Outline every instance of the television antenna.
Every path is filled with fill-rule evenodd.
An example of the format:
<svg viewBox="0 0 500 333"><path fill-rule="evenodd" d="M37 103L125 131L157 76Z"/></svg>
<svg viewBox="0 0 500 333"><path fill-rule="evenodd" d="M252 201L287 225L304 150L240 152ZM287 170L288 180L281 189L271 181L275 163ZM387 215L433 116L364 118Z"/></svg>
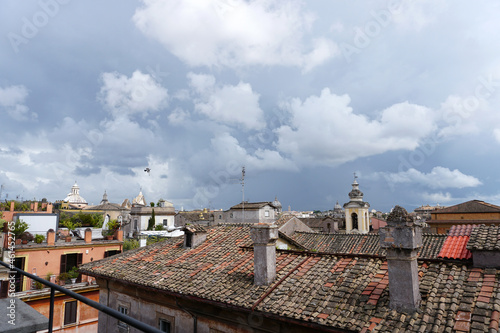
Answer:
<svg viewBox="0 0 500 333"><path fill-rule="evenodd" d="M245 179L245 166L243 166L242 169L241 177L240 182L242 186L242 223L244 223L245 217L245 209L244 211L245 205L245 197L244 193Z"/></svg>
<svg viewBox="0 0 500 333"><path fill-rule="evenodd" d="M243 166L242 169L241 173L241 177L239 179L235 179L235 178L229 180L235 181L239 181L242 187L242 223L244 223L245 217L244 215L245 211L245 196L244 192L245 180L245 166Z"/></svg>

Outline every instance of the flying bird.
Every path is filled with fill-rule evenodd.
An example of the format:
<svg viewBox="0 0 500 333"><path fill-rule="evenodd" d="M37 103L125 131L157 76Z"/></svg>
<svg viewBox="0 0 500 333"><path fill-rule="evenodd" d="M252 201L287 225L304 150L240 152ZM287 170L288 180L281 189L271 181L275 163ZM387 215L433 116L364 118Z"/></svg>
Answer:
<svg viewBox="0 0 500 333"><path fill-rule="evenodd" d="M148 167L143 170L148 173L149 176L150 174L151 169Z"/></svg>

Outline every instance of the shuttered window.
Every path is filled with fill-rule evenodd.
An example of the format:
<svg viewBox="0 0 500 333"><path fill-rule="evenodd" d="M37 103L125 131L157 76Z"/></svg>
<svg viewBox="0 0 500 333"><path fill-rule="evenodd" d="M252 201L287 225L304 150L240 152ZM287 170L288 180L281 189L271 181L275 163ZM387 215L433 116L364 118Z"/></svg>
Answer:
<svg viewBox="0 0 500 333"><path fill-rule="evenodd" d="M65 303L64 321L64 325L68 325L76 323L77 315L77 302L76 300L74 301L70 301Z"/></svg>

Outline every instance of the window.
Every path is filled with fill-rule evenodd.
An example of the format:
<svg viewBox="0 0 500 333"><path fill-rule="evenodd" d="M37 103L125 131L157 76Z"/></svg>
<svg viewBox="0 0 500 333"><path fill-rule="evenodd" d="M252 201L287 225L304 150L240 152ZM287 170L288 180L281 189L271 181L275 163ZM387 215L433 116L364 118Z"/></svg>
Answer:
<svg viewBox="0 0 500 333"><path fill-rule="evenodd" d="M24 276L21 274L16 272L15 275L15 292L19 292L22 291L23 287ZM14 266L19 269L24 270L25 262L25 258L23 257L16 257L14 260Z"/></svg>
<svg viewBox="0 0 500 333"><path fill-rule="evenodd" d="M128 315L128 308L124 306L120 305L118 307L118 311L122 314L124 315ZM118 326L122 328L128 328L128 324L125 323L121 321L118 321Z"/></svg>
<svg viewBox="0 0 500 333"><path fill-rule="evenodd" d="M65 303L64 318L64 325L66 325L75 324L77 320L77 301L75 300L73 301L69 301Z"/></svg>
<svg viewBox="0 0 500 333"><path fill-rule="evenodd" d="M352 223L352 229L358 229L358 215L356 213L352 213L351 215Z"/></svg>
<svg viewBox="0 0 500 333"><path fill-rule="evenodd" d="M159 320L159 327L160 331L165 332L171 333L171 323L165 319L161 318Z"/></svg>
<svg viewBox="0 0 500 333"><path fill-rule="evenodd" d="M189 232L186 232L185 235L185 246L189 248L192 246L192 242L193 234Z"/></svg>
<svg viewBox="0 0 500 333"><path fill-rule="evenodd" d="M219 214L219 219L222 219L222 215Z"/></svg>
<svg viewBox="0 0 500 333"><path fill-rule="evenodd" d="M163 224L164 226L168 226L168 219L163 219Z"/></svg>
<svg viewBox="0 0 500 333"><path fill-rule="evenodd" d="M266 210L265 213L265 217L269 217L269 210Z"/></svg>
<svg viewBox="0 0 500 333"><path fill-rule="evenodd" d="M105 258L121 253L121 251L119 250L109 250L104 253L104 258Z"/></svg>
<svg viewBox="0 0 500 333"><path fill-rule="evenodd" d="M60 273L64 273L68 272L74 267L78 267L82 264L83 254L81 253L76 253L72 254L69 254L61 255L60 268ZM81 274L77 277L77 282L81 282Z"/></svg>

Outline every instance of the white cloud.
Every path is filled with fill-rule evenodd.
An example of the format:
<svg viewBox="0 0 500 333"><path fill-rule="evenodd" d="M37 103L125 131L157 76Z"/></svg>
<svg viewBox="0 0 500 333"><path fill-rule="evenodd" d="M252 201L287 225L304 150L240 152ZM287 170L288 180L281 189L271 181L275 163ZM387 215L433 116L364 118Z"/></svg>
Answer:
<svg viewBox="0 0 500 333"><path fill-rule="evenodd" d="M297 169L296 165L292 162L281 156L278 152L265 149L259 149L254 152L254 154L249 153L245 148L241 147L237 139L227 133L221 133L211 140L211 144L214 152L212 158L216 160L221 161L225 164L229 163L237 165L245 165L248 169L257 171L264 170L285 170L296 171Z"/></svg>
<svg viewBox="0 0 500 333"><path fill-rule="evenodd" d="M499 144L500 142L500 128L497 128L493 130L493 133L494 137Z"/></svg>
<svg viewBox="0 0 500 333"><path fill-rule="evenodd" d="M446 0L438 1L432 1L428 0L422 1L402 0L398 2L390 3L392 8L391 9L393 16L393 20L398 27L405 30L416 31L418 32L436 21L439 15L446 12L448 5Z"/></svg>
<svg viewBox="0 0 500 333"><path fill-rule="evenodd" d="M413 168L409 169L408 171L396 173L380 173L388 182L393 184L404 183L420 184L430 188L438 189L451 188L458 188L475 187L482 184L480 180L473 176L467 175L464 174L457 169L451 170L445 167L437 166L432 169L430 173L423 173Z"/></svg>
<svg viewBox="0 0 500 333"><path fill-rule="evenodd" d="M304 7L301 2L294 0L282 1L258 0L251 1L237 0L183 0L159 1L143 0L144 5L136 11L133 19L137 27L145 34L156 39L175 55L191 66L221 66L236 67L250 65L274 65L297 66L307 70L319 65L338 54L337 46L334 42L323 39L318 39L310 45L305 44L305 37L309 35L314 18Z"/></svg>
<svg viewBox="0 0 500 333"><path fill-rule="evenodd" d="M103 73L101 77L103 84L101 88L99 98L106 108L115 116L121 115L144 114L150 111L158 111L167 104L168 95L167 90L157 83L151 75L143 73L139 71L135 71L130 78L116 72L110 73Z"/></svg>
<svg viewBox="0 0 500 333"><path fill-rule="evenodd" d="M168 119L170 124L175 125L180 125L184 123L188 118L189 120L189 113L180 108L176 108L169 114Z"/></svg>
<svg viewBox="0 0 500 333"><path fill-rule="evenodd" d="M36 120L38 116L35 112L30 112L28 107L25 105L26 99L28 95L28 91L26 87L22 85L17 85L15 86L9 86L5 88L0 88L0 109L5 109L9 116L15 120L19 121L32 120Z"/></svg>
<svg viewBox="0 0 500 333"><path fill-rule="evenodd" d="M188 77L190 84L199 95L199 98L195 99L195 109L213 120L220 123L232 125L241 125L247 129L261 129L265 127L264 113L259 106L259 95L253 91L251 86L247 83L240 82L236 85L216 85L215 78L209 75L189 73Z"/></svg>
<svg viewBox="0 0 500 333"><path fill-rule="evenodd" d="M422 198L428 202L437 203L444 203L454 201L456 201L449 192L444 193L440 192L436 192L438 193L424 193L422 194Z"/></svg>
<svg viewBox="0 0 500 333"><path fill-rule="evenodd" d="M379 120L370 120L364 115L354 113L350 105L350 98L346 95L339 96L332 93L326 87L319 96L310 96L303 102L299 99L293 99L287 104L292 116L291 124L283 126L275 130L278 136L277 147L279 151L292 155L296 163L319 165L336 165L362 157L380 154L391 150L408 149L415 149L423 138L432 132L435 127L432 111L425 107L406 102L393 105L382 111Z"/></svg>

